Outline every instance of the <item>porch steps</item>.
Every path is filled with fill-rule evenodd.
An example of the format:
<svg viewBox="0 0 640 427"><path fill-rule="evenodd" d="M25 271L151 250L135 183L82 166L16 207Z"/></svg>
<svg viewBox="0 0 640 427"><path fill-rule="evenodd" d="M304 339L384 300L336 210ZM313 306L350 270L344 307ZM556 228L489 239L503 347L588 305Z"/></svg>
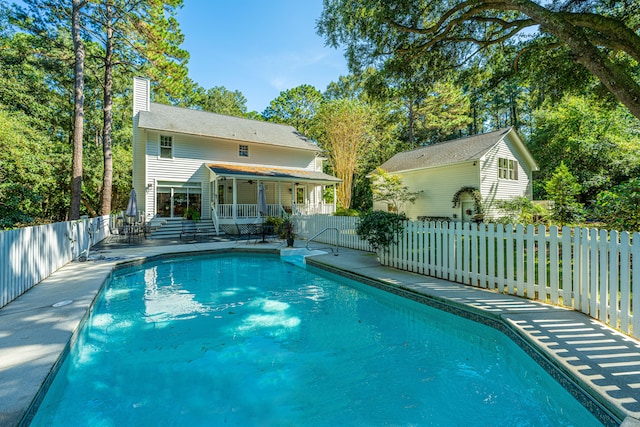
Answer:
<svg viewBox="0 0 640 427"><path fill-rule="evenodd" d="M152 239L179 239L183 229L182 225L183 221L187 221L193 225L193 221L189 220L183 220L182 218L155 218L149 223L150 229L147 238ZM215 228L213 222L210 220L200 220L197 224L197 228L205 231L206 234L211 235L215 235Z"/></svg>

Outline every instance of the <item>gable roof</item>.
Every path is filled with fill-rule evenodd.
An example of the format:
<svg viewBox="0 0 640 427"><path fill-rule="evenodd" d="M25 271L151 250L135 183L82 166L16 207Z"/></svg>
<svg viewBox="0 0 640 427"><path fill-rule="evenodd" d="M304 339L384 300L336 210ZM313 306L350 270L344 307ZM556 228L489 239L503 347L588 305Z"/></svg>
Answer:
<svg viewBox="0 0 640 427"><path fill-rule="evenodd" d="M478 160L483 156L493 147L508 136L514 144L521 152L533 170L538 170L538 166L528 150L513 128L507 128L491 132L434 144L408 151L398 153L379 167L389 172L396 172L442 166Z"/></svg>
<svg viewBox="0 0 640 427"><path fill-rule="evenodd" d="M192 135L273 145L304 150L321 151L319 147L309 139L305 137L292 126L271 123L231 116L172 106L156 103L150 103L150 111L139 111L138 127L163 132L172 132Z"/></svg>

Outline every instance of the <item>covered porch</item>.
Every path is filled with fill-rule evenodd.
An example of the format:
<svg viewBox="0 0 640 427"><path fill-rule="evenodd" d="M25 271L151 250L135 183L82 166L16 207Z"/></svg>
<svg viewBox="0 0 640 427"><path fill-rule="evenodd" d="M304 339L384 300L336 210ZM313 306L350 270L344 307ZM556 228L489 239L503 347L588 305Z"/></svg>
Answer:
<svg viewBox="0 0 640 427"><path fill-rule="evenodd" d="M211 215L215 225L251 223L261 222L264 217L275 216L319 214L332 214L336 211L335 198L336 186L341 180L321 172L260 166L216 164L207 164L210 173ZM333 195L329 202L325 201L326 194Z"/></svg>

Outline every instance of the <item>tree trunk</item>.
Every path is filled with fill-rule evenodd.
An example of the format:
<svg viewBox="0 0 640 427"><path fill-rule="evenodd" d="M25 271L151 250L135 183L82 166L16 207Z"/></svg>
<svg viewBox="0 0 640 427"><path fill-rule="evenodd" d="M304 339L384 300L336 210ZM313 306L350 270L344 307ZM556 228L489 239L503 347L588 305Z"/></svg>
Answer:
<svg viewBox="0 0 640 427"><path fill-rule="evenodd" d="M408 99L408 130L409 132L408 137L409 146L412 150L414 147L415 131L414 110L413 106L414 104L413 99Z"/></svg>
<svg viewBox="0 0 640 427"><path fill-rule="evenodd" d="M105 67L104 76L103 109L103 171L102 200L101 215L108 215L111 211L113 175L113 165L111 145L112 113L113 61L113 33L112 0L105 1L105 28L106 34L104 63Z"/></svg>
<svg viewBox="0 0 640 427"><path fill-rule="evenodd" d="M627 107L634 116L640 119L640 87L625 70L612 62L595 46L591 43L582 29L575 26L556 14L530 0L513 0L516 9L527 15L535 21L539 23L544 30L556 36L568 46L573 54L575 62L582 65L590 72L599 79L604 86L623 104Z"/></svg>
<svg viewBox="0 0 640 427"><path fill-rule="evenodd" d="M79 219L80 215L80 211L82 190L82 170L83 148L84 116L84 69L85 51L80 32L80 18L81 10L84 5L84 1L78 0L72 0L72 34L75 58L74 71L74 117L73 140L73 153L71 187L71 197L69 215L69 220Z"/></svg>

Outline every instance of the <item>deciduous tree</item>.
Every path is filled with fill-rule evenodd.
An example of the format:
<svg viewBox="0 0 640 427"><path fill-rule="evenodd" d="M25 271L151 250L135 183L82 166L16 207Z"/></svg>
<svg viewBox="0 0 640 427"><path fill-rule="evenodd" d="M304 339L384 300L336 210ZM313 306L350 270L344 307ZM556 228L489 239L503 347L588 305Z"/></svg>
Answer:
<svg viewBox="0 0 640 427"><path fill-rule="evenodd" d="M408 187L403 185L402 178L398 175L394 174L390 174L381 168L377 168L372 175L372 185L373 201L384 202L392 206L392 211L397 213L402 212L402 206L407 203L414 203L418 196L419 192L410 191Z"/></svg>
<svg viewBox="0 0 640 427"><path fill-rule="evenodd" d="M331 168L337 177L342 180L337 189L337 203L344 208L351 207L352 189L354 175L358 169L359 159L363 158L368 149L373 146L374 140L371 129L372 114L365 104L355 100L345 99L338 99L325 102L320 108L317 115L319 133L318 138L319 144L327 154Z"/></svg>
<svg viewBox="0 0 640 427"><path fill-rule="evenodd" d="M637 33L637 6L635 2L616 2L615 7L603 0L553 2L541 4L532 0L454 0L450 2L434 2L426 0L412 0L391 2L376 0L325 0L323 13L318 22L318 31L331 46L345 45L347 57L352 68L357 69L367 64L384 62L389 56L407 62L424 55L438 54L446 57L452 63L461 63L486 47L506 42L517 43L517 37L527 30L531 37L549 37L550 42L564 46L571 51L571 59L584 67L600 81L635 117L640 118L640 86L633 66L640 58L640 38Z"/></svg>

